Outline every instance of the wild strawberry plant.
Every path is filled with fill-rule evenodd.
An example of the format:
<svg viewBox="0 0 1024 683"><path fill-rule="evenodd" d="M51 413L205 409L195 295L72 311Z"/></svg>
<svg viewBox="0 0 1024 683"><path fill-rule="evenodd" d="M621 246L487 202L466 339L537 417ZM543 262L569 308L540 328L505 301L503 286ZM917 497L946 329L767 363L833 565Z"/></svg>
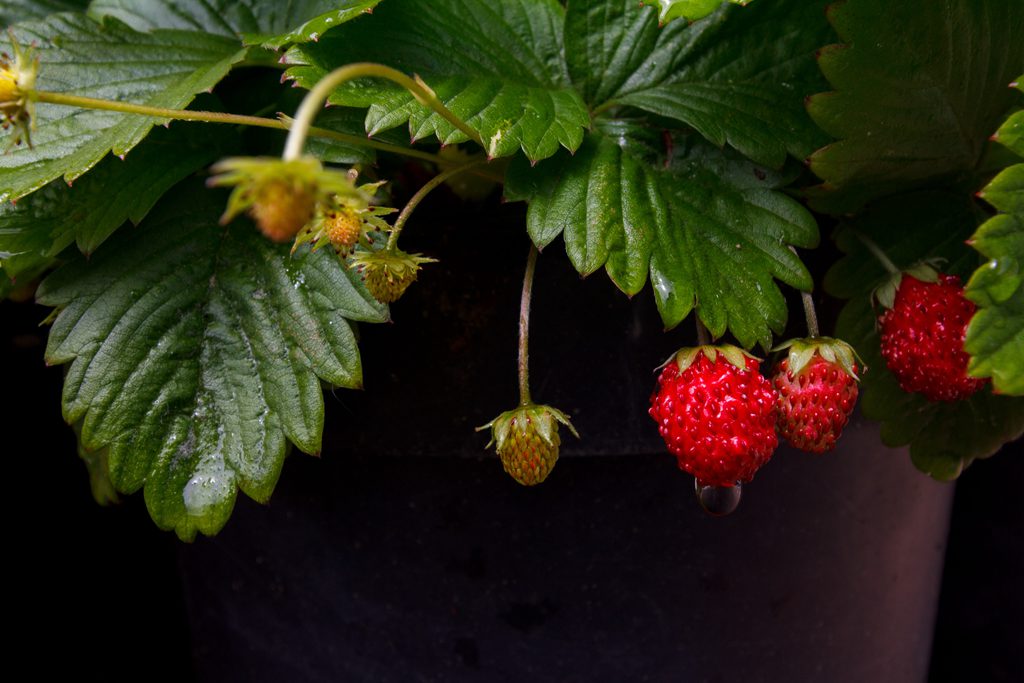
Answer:
<svg viewBox="0 0 1024 683"><path fill-rule="evenodd" d="M776 395L767 380L749 401L768 433L725 465L690 447L686 460L744 471L710 483L726 489L749 478L774 450L776 419L794 426L788 437L825 451L841 431L860 376L863 413L881 421L885 443L909 446L915 465L936 478L950 478L1024 432L1024 97L1024 4L998 1L760 0L749 2L598 0L300 0L2 0L0 18L8 26L0 83L7 152L0 159L0 293L27 293L52 310L46 361L67 367L61 404L100 492L142 490L155 523L186 539L224 527L239 490L260 502L270 497L290 447L318 454L324 417L321 384L354 389L363 386L356 325L386 321L393 302L442 254L409 254L398 246L402 230L426 195L445 182L502 183L505 199L527 202L525 230L538 250L560 239L571 263L584 276L602 269L627 296L650 288L667 330L694 316L703 349L674 356L724 362L735 375L759 371L743 354L773 348L790 317L785 288L802 291L809 338L789 345L783 386L799 393L802 369L818 367L814 390L839 390L835 416ZM958 371L987 381L964 401L936 401L903 390L881 357L875 301L896 273L938 259L940 271L960 276L977 311L963 333L969 361ZM527 338L534 253L529 258L520 317L520 405L491 424L505 467L524 484L542 481L558 457L560 410L531 402ZM816 285L803 260L818 247L822 231L845 252L826 277L826 291L848 301L832 334L854 347L820 336L809 294ZM400 158L436 173L423 187L391 188L386 174ZM664 433L706 438L700 423L658 425ZM741 433L743 424L724 424L722 434ZM669 395L660 417L676 415Z"/></svg>

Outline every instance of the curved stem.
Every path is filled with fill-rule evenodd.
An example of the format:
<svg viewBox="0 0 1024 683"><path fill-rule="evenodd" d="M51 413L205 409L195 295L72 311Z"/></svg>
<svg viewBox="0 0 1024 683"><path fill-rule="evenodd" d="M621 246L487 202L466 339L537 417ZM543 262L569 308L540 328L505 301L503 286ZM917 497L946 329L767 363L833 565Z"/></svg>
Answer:
<svg viewBox="0 0 1024 683"><path fill-rule="evenodd" d="M525 406L532 404L529 387L529 323L533 281L538 251L535 245L531 243L523 283L519 321L518 376L519 381L520 405Z"/></svg>
<svg viewBox="0 0 1024 683"><path fill-rule="evenodd" d="M242 125L288 131L293 127L293 119L286 117L279 119L209 111L173 109L43 91L32 92L34 101L88 109L112 111L167 119L211 123ZM443 166L452 166L456 162L436 154L318 127L312 126L308 130L309 136L333 140L431 162ZM473 169L481 175L497 182L503 179L477 169Z"/></svg>
<svg viewBox="0 0 1024 683"><path fill-rule="evenodd" d="M885 253L875 242L858 230L851 227L847 227L879 261L886 271L894 275L900 272L893 262L888 257Z"/></svg>
<svg viewBox="0 0 1024 683"><path fill-rule="evenodd" d="M801 291L801 295L809 337L814 338L820 336L819 331L819 327L815 309L812 296L810 292Z"/></svg>
<svg viewBox="0 0 1024 683"><path fill-rule="evenodd" d="M484 163L485 159L475 159L460 166L441 172L425 184L411 197L394 222L386 249L391 250L396 248L399 236L409 218L422 200L433 190L450 178Z"/></svg>
<svg viewBox="0 0 1024 683"><path fill-rule="evenodd" d="M291 128L282 158L287 161L299 158L303 149L307 133L317 115L321 110L331 92L347 81L363 77L374 77L387 79L403 87L411 93L419 103L432 109L477 143L484 146L480 135L448 109L430 88L418 78L414 79L395 69L383 65L371 63L355 63L336 69L320 80L305 97L295 116L295 125Z"/></svg>
<svg viewBox="0 0 1024 683"><path fill-rule="evenodd" d="M698 343L701 347L702 346L711 344L710 334L706 327L700 319L696 312L694 313L697 333Z"/></svg>

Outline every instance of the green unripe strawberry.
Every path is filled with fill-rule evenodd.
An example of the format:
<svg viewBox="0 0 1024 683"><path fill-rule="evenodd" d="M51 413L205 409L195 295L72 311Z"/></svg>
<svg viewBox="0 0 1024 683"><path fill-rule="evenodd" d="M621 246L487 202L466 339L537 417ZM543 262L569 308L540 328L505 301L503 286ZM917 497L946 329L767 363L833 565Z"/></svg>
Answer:
<svg viewBox="0 0 1024 683"><path fill-rule="evenodd" d="M522 485L532 486L543 482L553 469L559 456L560 438L558 432L558 422L564 425L578 438L578 434L565 414L549 406L529 404L503 413L486 425L479 427L478 431L491 427L493 444L506 472Z"/></svg>
<svg viewBox="0 0 1024 683"><path fill-rule="evenodd" d="M389 304L399 299L410 285L415 281L422 264L436 261L418 254L410 254L398 249L383 249L379 251L358 251L352 256L351 266L356 268L361 274L365 285L372 296L382 303Z"/></svg>

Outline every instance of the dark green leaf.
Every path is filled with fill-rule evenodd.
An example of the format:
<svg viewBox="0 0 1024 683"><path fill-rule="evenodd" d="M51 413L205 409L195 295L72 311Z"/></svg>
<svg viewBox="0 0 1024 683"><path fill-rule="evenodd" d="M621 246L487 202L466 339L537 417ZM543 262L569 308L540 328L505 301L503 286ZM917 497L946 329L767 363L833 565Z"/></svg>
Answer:
<svg viewBox="0 0 1024 683"><path fill-rule="evenodd" d="M288 257L288 247L271 245L246 222L223 229L216 224L225 198L198 185L181 187L170 193L136 230L120 232L89 259L78 259L52 274L39 288L38 301L60 309L51 330L46 355L48 363L70 363L63 392L63 413L68 422L82 421L81 444L91 450L106 448L111 479L120 492L132 492L144 486L147 504L156 523L188 540L198 531L212 535L227 521L238 489L260 501L268 500L281 469L288 439L305 452L318 453L324 413L320 379L339 386L358 387L362 379L355 336L348 320L383 322L388 314L328 250Z"/></svg>
<svg viewBox="0 0 1024 683"><path fill-rule="evenodd" d="M1024 164L1018 164L1004 170L977 195L982 198L1002 212L1024 214Z"/></svg>
<svg viewBox="0 0 1024 683"><path fill-rule="evenodd" d="M839 318L836 335L852 344L868 366L862 377L862 410L867 417L882 422L882 439L891 446L909 445L914 465L938 479L953 479L972 459L987 457L1024 431L1024 400L993 396L987 386L968 400L953 403L931 402L916 394L905 393L888 370L880 352L875 313L870 304L870 291L886 277L886 271L851 231L842 229L838 245L847 254L829 271L824 284L829 293L849 299ZM978 211L966 196L947 190L931 190L883 199L871 204L850 224L878 245L898 267L905 268L925 257L944 257L943 271L963 276L973 271L978 257L963 244L978 223Z"/></svg>
<svg viewBox="0 0 1024 683"><path fill-rule="evenodd" d="M34 19L41 19L51 14L60 12L79 11L85 10L89 4L89 0L0 0L0 27L5 27L9 25Z"/></svg>
<svg viewBox="0 0 1024 683"><path fill-rule="evenodd" d="M590 119L584 103L570 85L564 62L562 38L564 11L555 0L437 0L427 3L410 0L387 0L368 19L333 30L317 42L294 47L286 56L292 65L287 74L308 89L333 69L352 62L378 62L408 73L420 75L450 109L483 136L490 156L507 156L521 149L534 161L552 155L562 146L572 150L579 146ZM364 79L331 94L331 103L369 108L365 126L370 135L408 122L413 140L433 135L446 144L466 141L466 136L445 120L416 102L408 92L377 81Z"/></svg>
<svg viewBox="0 0 1024 683"><path fill-rule="evenodd" d="M535 243L542 248L562 233L570 260L581 273L588 274L603 266L618 286L631 296L644 286L649 273L665 326L673 327L695 309L716 338L729 330L746 348L758 343L768 349L772 331L780 332L786 321L786 304L772 278L809 290L813 286L808 272L787 245L810 247L817 245L817 228L812 217L796 202L775 191L767 171L701 144L678 150L670 170L658 169L600 133L593 133L574 155L563 153L532 168L517 159L509 169L506 190L507 198L529 200L528 229Z"/></svg>
<svg viewBox="0 0 1024 683"><path fill-rule="evenodd" d="M113 16L140 31L169 28L196 31L243 39L246 45L262 45L275 49L287 44L316 40L328 30L372 10L381 0L290 0L286 3L263 0L93 0L89 14L95 17Z"/></svg>
<svg viewBox="0 0 1024 683"><path fill-rule="evenodd" d="M1024 111L1019 111L1007 119L993 137L993 139L1013 151L1019 156L1024 157ZM1020 78L1024 79L1024 75Z"/></svg>
<svg viewBox="0 0 1024 683"><path fill-rule="evenodd" d="M886 0L849 0L833 5L829 15L844 44L825 49L819 63L835 92L815 96L808 105L811 116L824 130L840 140L816 152L810 166L825 182L814 195L815 206L835 212L849 211L874 198L965 177L980 163L986 141L1016 99L1007 85L1024 67L1024 3L1001 0L907 0L893 3Z"/></svg>
<svg viewBox="0 0 1024 683"><path fill-rule="evenodd" d="M245 53L236 42L221 37L177 31L158 31L148 34L140 34L113 20L100 25L81 15L61 14L42 21L14 26L14 32L22 46L36 42L41 64L37 87L41 90L173 108L185 107L199 92L212 88ZM40 103L36 107L36 128L32 134L33 148L24 145L0 157L0 201L21 198L62 175L69 182L78 178L109 153L124 155L148 134L153 125L166 120L136 115Z"/></svg>
<svg viewBox="0 0 1024 683"><path fill-rule="evenodd" d="M568 68L573 80L591 106L600 111L615 105L629 105L692 127L717 146L728 144L759 164L781 167L788 153L801 160L828 140L804 111L804 98L826 86L814 58L815 50L835 37L824 16L824 1L784 0L757 3L746 9L725 6L715 15L689 26L679 21L659 30L654 8L638 9L634 0L612 0L608 2L570 4L566 22Z"/></svg>
<svg viewBox="0 0 1024 683"><path fill-rule="evenodd" d="M210 125L176 122L168 129L158 128L123 160L109 156L71 187L59 180L15 204L0 205L0 261L10 276L18 276L35 268L37 263L48 263L70 244L75 243L86 254L93 252L106 238L127 221L138 224L162 195L178 181L221 156L232 137Z"/></svg>
<svg viewBox="0 0 1024 683"><path fill-rule="evenodd" d="M976 271L968 283L965 295L980 306L968 328L965 347L972 357L969 368L970 374L979 377L991 377L996 390L1005 394L1024 395L1024 267L1024 210L1015 214L1003 214L993 218L980 227L971 240L972 245L990 260Z"/></svg>

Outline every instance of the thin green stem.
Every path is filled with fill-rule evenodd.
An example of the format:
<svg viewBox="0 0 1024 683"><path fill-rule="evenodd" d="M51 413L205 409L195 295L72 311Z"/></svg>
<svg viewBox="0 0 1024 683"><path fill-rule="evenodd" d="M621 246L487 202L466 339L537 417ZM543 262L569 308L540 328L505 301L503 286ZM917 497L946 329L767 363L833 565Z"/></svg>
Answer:
<svg viewBox="0 0 1024 683"><path fill-rule="evenodd" d="M897 275L900 271L897 267L877 244L863 233L856 229L851 227L847 227L864 245L878 260L888 273Z"/></svg>
<svg viewBox="0 0 1024 683"><path fill-rule="evenodd" d="M285 125L273 119L208 111L198 111L163 108L137 104L43 91L33 91L31 95L33 100L46 103L143 115L160 118L253 126L269 128L288 129Z"/></svg>
<svg viewBox="0 0 1024 683"><path fill-rule="evenodd" d="M259 127L287 131L293 127L293 119L284 116L280 119L208 111L173 109L43 91L33 91L32 96L35 101L60 105L141 115L167 119ZM340 141L345 143L427 161L443 166L451 166L460 162L434 154L323 128L311 126L308 131L309 136ZM480 169L473 169L473 172L501 183L501 178Z"/></svg>
<svg viewBox="0 0 1024 683"><path fill-rule="evenodd" d="M529 387L529 324L533 282L538 252L536 246L531 243L523 283L519 321L518 376L521 407L532 404Z"/></svg>
<svg viewBox="0 0 1024 683"><path fill-rule="evenodd" d="M818 322L812 296L810 292L801 291L801 295L809 337L814 338L820 336Z"/></svg>
<svg viewBox="0 0 1024 683"><path fill-rule="evenodd" d="M409 218L423 199L436 188L451 177L470 170L486 162L486 159L478 158L465 163L460 166L443 171L426 183L411 197L394 222L386 249L392 250L396 248L399 236Z"/></svg>
<svg viewBox="0 0 1024 683"><path fill-rule="evenodd" d="M695 320L697 335L699 345L702 346L711 344L711 340L709 332L706 327L695 312L694 316Z"/></svg>
<svg viewBox="0 0 1024 683"><path fill-rule="evenodd" d="M336 69L320 80L305 97L296 114L295 124L290 131L282 158L287 161L300 158L308 131L332 91L344 83L357 78L370 77L382 78L392 81L409 91L419 103L432 109L473 140L483 147L484 146L481 136L447 108L430 88L418 78L414 79L395 69L383 65L371 63L355 63Z"/></svg>
<svg viewBox="0 0 1024 683"><path fill-rule="evenodd" d="M806 323L808 331L808 336L812 338L819 336L819 327L816 312L811 293L807 292L801 290L801 298L804 310ZM796 248L790 245L789 250L799 258Z"/></svg>

